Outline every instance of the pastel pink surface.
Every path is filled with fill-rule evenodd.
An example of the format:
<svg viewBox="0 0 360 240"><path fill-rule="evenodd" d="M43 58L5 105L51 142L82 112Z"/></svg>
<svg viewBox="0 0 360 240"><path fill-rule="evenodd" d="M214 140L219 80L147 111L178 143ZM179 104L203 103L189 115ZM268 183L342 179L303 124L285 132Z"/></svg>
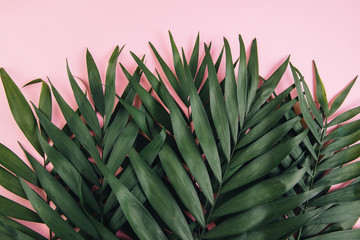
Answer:
<svg viewBox="0 0 360 240"><path fill-rule="evenodd" d="M74 102L66 74L65 62L67 58L73 74L83 79L87 79L85 60L86 47L90 50L100 70L101 76L105 75L108 58L116 45L127 45L118 60L132 71L136 65L128 51L141 55L146 54L147 64L153 69L158 66L148 44L150 40L167 61L172 61L167 30L171 31L178 45L183 47L189 55L196 36L200 31L200 41L208 43L213 40L213 53L218 54L222 46L224 36L229 40L234 56L238 51L238 34L242 34L248 51L252 40L257 37L259 54L260 74L265 78L269 77L275 68L290 54L292 63L300 69L311 87L313 87L313 75L312 60L316 61L319 70L330 100L334 98L360 71L360 32L358 28L360 1L331 1L327 0L307 1L269 1L265 0L251 1L167 1L163 0L149 1L80 1L9 1L0 7L0 24L1 28L0 47L0 67L4 67L17 84L21 86L34 79L48 77L68 101ZM7 104L3 87L0 83L0 141L22 157L24 157L16 141L23 143L27 149L32 149L14 121ZM360 103L360 84L356 82L348 98L339 111L342 112ZM22 89L27 99L36 103L41 88L35 85ZM117 91L121 92L127 82L118 67ZM292 83L291 72L287 71L280 85L282 89ZM59 109L54 105L54 122L59 125L63 123ZM2 195L6 190L0 189Z"/></svg>

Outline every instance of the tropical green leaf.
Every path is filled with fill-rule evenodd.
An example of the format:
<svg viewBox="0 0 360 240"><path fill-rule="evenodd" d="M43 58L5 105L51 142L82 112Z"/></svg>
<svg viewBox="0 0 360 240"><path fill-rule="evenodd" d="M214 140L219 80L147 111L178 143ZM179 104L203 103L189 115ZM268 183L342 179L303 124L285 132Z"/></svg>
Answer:
<svg viewBox="0 0 360 240"><path fill-rule="evenodd" d="M68 63L67 64L67 70L68 76L73 92L76 101L80 111L85 120L90 127L94 132L99 139L102 139L102 131L98 120L95 111L91 105L85 94L84 94L74 78L69 68Z"/></svg>
<svg viewBox="0 0 360 240"><path fill-rule="evenodd" d="M0 215L0 222L10 228L20 231L28 236L29 236L36 240L46 240L46 238L29 228L15 221L10 218L3 216ZM22 238L18 238L19 240Z"/></svg>
<svg viewBox="0 0 360 240"><path fill-rule="evenodd" d="M94 140L87 128L85 124L81 119L76 113L66 102L59 93L53 85L51 83L51 87L55 98L66 120L68 125L79 141L84 147L91 155L94 159L100 159L100 156L98 151Z"/></svg>
<svg viewBox="0 0 360 240"><path fill-rule="evenodd" d="M78 233L49 206L47 204L38 194L36 194L21 178L20 181L27 196L35 210L41 218L54 233L59 237L64 240L71 239L77 239L81 240L83 239L79 233Z"/></svg>
<svg viewBox="0 0 360 240"><path fill-rule="evenodd" d="M289 197L284 197L269 203L255 207L241 213L228 218L216 225L216 227L204 235L205 239L221 238L228 237L233 235L242 233L271 222L277 219L282 215L291 210L297 207L302 203L308 200L313 197L321 191L319 189L315 189L310 191L299 194Z"/></svg>
<svg viewBox="0 0 360 240"><path fill-rule="evenodd" d="M255 99L255 100L249 114L251 115L252 112L257 112L260 108L269 98L274 91L281 79L284 74L289 62L290 58L290 55L275 71L269 78L269 79L260 86L256 94Z"/></svg>
<svg viewBox="0 0 360 240"><path fill-rule="evenodd" d="M23 86L23 88L34 84L41 83L44 81L40 78L36 78L38 79L35 79L27 83Z"/></svg>
<svg viewBox="0 0 360 240"><path fill-rule="evenodd" d="M241 138L236 146L236 148L240 148L248 144L257 139L265 133L269 131L272 127L276 125L279 120L297 103L297 99L293 99L276 110L271 113L269 113L267 117L267 121L265 121L261 122L250 130L245 136Z"/></svg>
<svg viewBox="0 0 360 240"><path fill-rule="evenodd" d="M105 132L103 143L103 159L107 159L116 141L119 136L119 132L121 132L125 127L128 120L129 115L126 109L121 106L123 105L118 104L113 113L113 118ZM123 93L121 97L128 103L133 103L136 93L130 84L128 84ZM141 76L141 72L138 66L132 75L126 71L124 71L125 75L128 79L130 78L134 81L138 83Z"/></svg>
<svg viewBox="0 0 360 240"><path fill-rule="evenodd" d="M224 99L219 83L214 65L210 55L209 48L205 47L207 61L208 75L209 86L210 104L211 113L213 122L215 126L216 132L219 138L223 153L228 161L230 160L231 143L230 136L229 120Z"/></svg>
<svg viewBox="0 0 360 240"><path fill-rule="evenodd" d="M242 234L237 237L231 238L231 240L242 240L246 239L259 240L267 239L265 240L272 240L285 239L295 232L300 228L315 218L325 210L324 208L320 208L310 212L300 215L293 217L283 219L276 221L256 230Z"/></svg>
<svg viewBox="0 0 360 240"><path fill-rule="evenodd" d="M173 131L169 114L153 96L148 92L137 82L130 78L128 78L129 82L139 96L146 108L153 117L161 124L167 129L171 132ZM141 60L139 59L138 65L141 66L145 67L145 65L141 64ZM126 72L126 70L122 65L122 70ZM138 58L134 55L136 62Z"/></svg>
<svg viewBox="0 0 360 240"><path fill-rule="evenodd" d="M232 57L230 47L228 42L226 38L224 38L224 42L226 57L226 63L225 86L225 92L224 94L226 107L228 114L230 127L233 140L235 143L237 141L238 129L239 124L238 121L239 116L238 113L237 99L236 86L236 82L234 70Z"/></svg>
<svg viewBox="0 0 360 240"><path fill-rule="evenodd" d="M69 193L42 165L23 148L22 148L24 152L35 171L37 175L42 188L46 193L48 198L66 215L69 220L85 232L94 237L98 238L99 236L95 230L93 225L88 218Z"/></svg>
<svg viewBox="0 0 360 240"><path fill-rule="evenodd" d="M11 200L5 197L0 195L0 215L7 216L9 217L27 221L42 223L42 221L38 214L28 208L23 206L18 203Z"/></svg>
<svg viewBox="0 0 360 240"><path fill-rule="evenodd" d="M221 190L222 193L235 189L253 181L267 174L274 168L287 156L293 151L293 149L299 145L307 134L308 133L307 129L300 134L295 137L277 145L270 150L251 161L251 162L242 168L231 178L224 184Z"/></svg>
<svg viewBox="0 0 360 240"><path fill-rule="evenodd" d="M329 193L309 203L310 208L311 207L316 206L323 206L327 204L332 204L348 202L358 200L360 197L360 183L355 183L357 184L352 184L348 186Z"/></svg>
<svg viewBox="0 0 360 240"><path fill-rule="evenodd" d="M165 172L173 186L177 194L189 211L199 223L203 227L205 227L205 222L203 212L199 198L193 185L187 173L183 167L175 152L174 152L169 145L165 144L159 153L160 160Z"/></svg>
<svg viewBox="0 0 360 240"><path fill-rule="evenodd" d="M169 32L169 36L172 50L173 60L175 70L177 78L181 86L184 90L186 94L186 98L184 104L188 105L187 99L188 93L188 89L186 85L185 74L184 68L183 67L183 63L180 57L180 56L179 52L172 35L170 31Z"/></svg>
<svg viewBox="0 0 360 240"><path fill-rule="evenodd" d="M318 224L327 223L325 224L332 223L346 221L346 220L358 217L359 219L360 215L360 209L359 207L360 201L353 201L355 202L350 202L338 205L333 207L329 209L323 213L318 217L311 222L311 224Z"/></svg>
<svg viewBox="0 0 360 240"><path fill-rule="evenodd" d="M48 135L53 142L59 152L67 158L73 165L77 169L79 173L95 185L99 185L99 181L97 176L93 168L90 163L81 151L72 140L52 123L49 120L45 115L34 106L33 106L41 124Z"/></svg>
<svg viewBox="0 0 360 240"><path fill-rule="evenodd" d="M356 76L354 80L352 80L350 84L337 96L331 106L329 115L331 115L335 113L336 111L341 105L344 101L354 84L356 82L357 76Z"/></svg>
<svg viewBox="0 0 360 240"><path fill-rule="evenodd" d="M320 171L322 171L337 167L350 162L358 158L360 154L360 144L357 144L338 152L331 157L321 162L317 169Z"/></svg>
<svg viewBox="0 0 360 240"><path fill-rule="evenodd" d="M185 58L184 52L183 51L184 65L185 71L188 88L189 92L191 108L191 114L194 126L195 132L201 147L203 150L207 160L214 175L218 182L222 181L221 167L220 163L220 159L215 139L213 134L211 130L211 126L205 110L198 95L194 84L192 80L190 69Z"/></svg>
<svg viewBox="0 0 360 240"><path fill-rule="evenodd" d="M0 186L1 186L13 193L21 197L26 199L26 195L22 188L18 178L4 168L0 167Z"/></svg>
<svg viewBox="0 0 360 240"><path fill-rule="evenodd" d="M175 200L169 191L162 182L161 180L151 169L138 154L134 149L131 149L129 153L130 159L140 183L143 190L148 200L152 206L162 219L169 227L173 231L182 239L192 239L192 235L183 214L182 213L180 208Z"/></svg>
<svg viewBox="0 0 360 240"><path fill-rule="evenodd" d="M316 95L322 109L326 116L329 116L329 111L328 102L326 94L325 88L318 72L317 65L316 67L315 61L313 61L314 71L315 71L316 87Z"/></svg>
<svg viewBox="0 0 360 240"><path fill-rule="evenodd" d="M248 129L254 126L260 122L266 117L274 111L290 93L294 88L294 85L292 85L289 87L269 102L262 107L259 111L255 112L251 115L247 116L245 124L243 128L243 131Z"/></svg>
<svg viewBox="0 0 360 240"><path fill-rule="evenodd" d="M249 112L250 108L253 103L259 84L259 71L258 58L257 45L257 41L255 38L252 42L249 59L247 68L248 74L248 84L247 105L247 112Z"/></svg>
<svg viewBox="0 0 360 240"><path fill-rule="evenodd" d="M357 121L354 121L344 125L342 125L335 129L324 138L325 141L328 141L333 139L337 139L351 134L355 132L359 129L360 129L360 120L355 120Z"/></svg>
<svg viewBox="0 0 360 240"><path fill-rule="evenodd" d="M225 176L225 180L232 176L234 172L236 172L241 166L243 164L260 155L268 150L278 142L296 123L300 121L300 117L296 117L291 119L270 131L264 135L247 147L245 147L236 152L235 153L231 161L227 175Z"/></svg>
<svg viewBox="0 0 360 240"><path fill-rule="evenodd" d="M3 68L0 68L0 77L1 77L5 92L11 112L17 124L26 137L32 145L38 152L40 155L44 155L42 150L39 142L37 138L38 126L32 111L28 103L23 95L19 89L11 78Z"/></svg>
<svg viewBox="0 0 360 240"><path fill-rule="evenodd" d="M359 129L354 129L355 131L351 134L343 137L339 139L335 140L328 145L323 149L321 153L326 153L335 151L351 145L351 144L355 143L360 140L360 129L358 128Z"/></svg>
<svg viewBox="0 0 360 240"><path fill-rule="evenodd" d="M245 118L247 104L248 84L247 78L247 73L246 54L243 40L240 34L239 36L240 52L240 57L238 73L237 86L237 96L239 112L239 116L240 128L243 126Z"/></svg>
<svg viewBox="0 0 360 240"><path fill-rule="evenodd" d="M300 81L299 77L297 73L297 69L290 63L290 65L293 75L294 80L298 95L300 106L304 119L312 134L318 142L322 142L320 140L318 129L318 127L316 123L312 117L308 106L304 97L300 83Z"/></svg>
<svg viewBox="0 0 360 240"><path fill-rule="evenodd" d="M135 122L134 121L130 121L124 130L120 133L119 137L116 142L107 162L106 166L114 173L115 173L122 163L133 145L138 135L138 128Z"/></svg>
<svg viewBox="0 0 360 240"><path fill-rule="evenodd" d="M295 172L286 173L263 181L241 192L224 203L218 206L213 212L212 217L219 217L246 210L250 208L264 203L275 199L279 197L283 194L290 190L296 183L298 183L305 173L305 169L301 169Z"/></svg>
<svg viewBox="0 0 360 240"><path fill-rule="evenodd" d="M316 186L314 187L324 185L329 186L351 180L359 176L360 176L360 162L357 162L344 166L340 168L334 169L329 173L323 177L313 185Z"/></svg>
<svg viewBox="0 0 360 240"><path fill-rule="evenodd" d="M211 203L213 203L213 193L210 181L210 178L205 165L195 141L187 125L175 103L171 97L166 100L170 110L170 115L175 137L176 143L183 158L190 170L192 174L195 178L207 199ZM161 91L165 94L164 85L162 84L159 89Z"/></svg>
<svg viewBox="0 0 360 240"><path fill-rule="evenodd" d="M36 176L34 172L25 164L23 160L21 160L18 156L5 146L0 143L0 164L9 170L17 176L22 178L26 180L35 185L38 185L38 181Z"/></svg>
<svg viewBox="0 0 360 240"><path fill-rule="evenodd" d="M16 229L12 228L6 224L0 222L0 234L2 238L2 240L33 240L35 239L31 237L20 231Z"/></svg>
<svg viewBox="0 0 360 240"><path fill-rule="evenodd" d="M302 85L305 93L306 100L309 106L309 108L315 119L319 125L320 126L322 127L324 123L324 119L320 111L317 107L316 105L313 97L308 86L305 81L302 81ZM295 68L296 71L301 78L304 79L304 78L298 69Z"/></svg>
<svg viewBox="0 0 360 240"><path fill-rule="evenodd" d="M103 87L99 71L93 58L91 54L87 48L86 55L86 61L88 76L89 84L92 97L93 100L95 105L95 109L103 116L104 116L105 110L105 102L104 98Z"/></svg>
<svg viewBox="0 0 360 240"><path fill-rule="evenodd" d="M186 94L180 85L177 78L171 70L170 68L161 57L155 48L151 43L149 43L151 48L154 53L164 72L171 85L175 91L181 99L183 103L187 103L187 96Z"/></svg>
<svg viewBox="0 0 360 240"><path fill-rule="evenodd" d="M154 240L152 239L166 240L166 237L158 225L150 214L138 200L134 196L110 171L101 161L96 161L97 165L107 181L113 190L127 219L138 237L142 240Z"/></svg>
<svg viewBox="0 0 360 240"><path fill-rule="evenodd" d="M356 240L360 238L360 229L352 229L354 230L350 230L338 231L329 233L309 238L306 239L310 240L341 240L345 239L350 240Z"/></svg>
<svg viewBox="0 0 360 240"><path fill-rule="evenodd" d="M152 164L163 145L166 137L165 130L159 134L140 152L140 156L141 156L146 160L150 167L151 163ZM123 172L120 177L119 180L123 183L126 188L134 190L136 185L138 184L138 180L134 171L134 170L130 164ZM116 201L116 197L114 193L111 193L108 198L104 205L103 212L106 213L110 211L115 205Z"/></svg>
<svg viewBox="0 0 360 240"><path fill-rule="evenodd" d="M349 120L354 117L360 113L360 106L359 106L346 111L333 119L328 125L328 127L334 126L342 123L348 120Z"/></svg>
<svg viewBox="0 0 360 240"><path fill-rule="evenodd" d="M189 62L189 65L191 73L194 79L197 71L198 66L199 52L199 47L200 43L199 38L199 33L198 33L193 49Z"/></svg>
<svg viewBox="0 0 360 240"><path fill-rule="evenodd" d="M78 185L79 179L83 181L81 176L71 163L60 153L53 147L49 145L46 141L39 136L40 142L49 160L53 165L56 171L72 191L80 198L80 194ZM86 202L91 209L98 213L100 212L99 207L93 195L87 187L85 183L82 184L83 188L82 191L84 195L84 199L86 199Z"/></svg>
<svg viewBox="0 0 360 240"><path fill-rule="evenodd" d="M104 99L105 107L105 117L104 128L106 129L110 121L112 112L114 107L115 95L115 82L116 72L117 60L124 46L119 50L119 49L118 45L114 50L110 58L108 63L108 67L106 72L105 85Z"/></svg>

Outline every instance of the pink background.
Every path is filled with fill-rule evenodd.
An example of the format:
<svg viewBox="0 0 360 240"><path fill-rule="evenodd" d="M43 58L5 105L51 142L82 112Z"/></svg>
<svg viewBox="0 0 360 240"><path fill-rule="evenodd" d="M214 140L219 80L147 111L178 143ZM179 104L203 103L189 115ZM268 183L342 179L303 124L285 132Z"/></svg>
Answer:
<svg viewBox="0 0 360 240"><path fill-rule="evenodd" d="M146 54L147 62L151 69L158 67L148 45L148 41L152 42L167 61L171 61L170 48L167 31L171 30L178 45L183 47L189 55L198 31L202 42L213 41L213 53L218 54L222 46L223 36L228 39L233 51L233 57L238 56L238 34L242 34L246 46L249 51L252 38L256 37L258 42L260 73L265 78L269 77L273 70L290 54L292 63L300 69L312 88L313 76L312 60L316 61L319 70L330 100L352 80L360 71L360 42L359 19L360 1L311 0L301 1L284 0L232 1L227 0L217 1L171 1L167 0L145 1L82 1L43 1L39 0L27 1L12 0L2 4L0 10L0 67L4 67L19 87L34 79L49 77L67 100L74 103L66 73L65 65L66 57L74 75L86 80L85 53L87 46L90 50L104 77L108 58L116 45L127 45L118 59L132 71L135 65L128 51L132 51L139 55ZM29 149L31 148L14 121L7 104L2 84L0 84L0 142L9 147L23 158L23 155L17 143L18 140ZM357 81L340 111L341 112L359 104L360 100L360 83ZM40 84L22 89L26 97L37 104L40 91ZM124 88L126 81L118 68L118 93ZM287 71L280 87L284 88L292 83L291 73ZM59 116L59 109L54 107L55 124L61 125L63 121ZM6 192L0 187L0 193Z"/></svg>

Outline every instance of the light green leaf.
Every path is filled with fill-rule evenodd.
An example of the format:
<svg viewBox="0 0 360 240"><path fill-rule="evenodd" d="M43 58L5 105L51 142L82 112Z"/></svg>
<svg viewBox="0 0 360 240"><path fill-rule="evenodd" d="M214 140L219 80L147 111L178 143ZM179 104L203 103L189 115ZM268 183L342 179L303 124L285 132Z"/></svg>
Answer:
<svg viewBox="0 0 360 240"><path fill-rule="evenodd" d="M105 109L104 96L103 91L103 87L99 71L93 58L91 54L87 48L86 55L86 61L88 76L89 84L92 97L93 100L95 105L95 109L104 117Z"/></svg>
<svg viewBox="0 0 360 240"><path fill-rule="evenodd" d="M14 119L21 130L32 145L38 152L41 155L43 155L43 152L39 143L37 136L38 129L36 120L30 107L24 96L11 78L3 68L0 68L0 74L10 109L14 118Z"/></svg>
<svg viewBox="0 0 360 240"><path fill-rule="evenodd" d="M338 152L331 157L321 162L317 169L320 171L322 171L337 167L350 162L358 158L360 154L360 144L357 144Z"/></svg>
<svg viewBox="0 0 360 240"><path fill-rule="evenodd" d="M80 234L75 231L69 224L62 219L60 215L59 215L37 194L21 179L20 180L21 184L29 199L36 212L40 215L41 218L51 230L53 232L60 238L66 240L73 240L71 239L79 240L83 239Z"/></svg>

